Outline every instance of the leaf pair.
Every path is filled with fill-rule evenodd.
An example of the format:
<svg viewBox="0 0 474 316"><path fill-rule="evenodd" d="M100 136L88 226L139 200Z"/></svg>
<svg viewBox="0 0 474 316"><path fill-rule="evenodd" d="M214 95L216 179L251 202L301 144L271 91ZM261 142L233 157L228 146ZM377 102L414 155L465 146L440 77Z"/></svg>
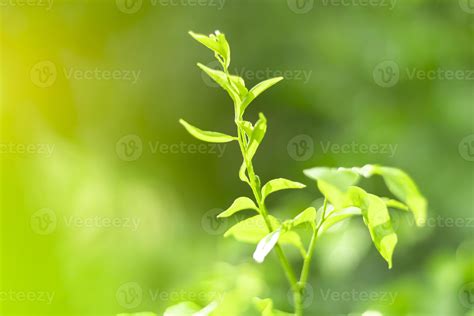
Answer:
<svg viewBox="0 0 474 316"><path fill-rule="evenodd" d="M305 170L305 174L309 177L316 180L320 190L335 208L330 214L323 225L323 231L338 222L352 216L362 214L375 246L384 259L388 262L390 269L392 265L392 257L397 241L397 237L392 225L387 206L390 205L398 208L410 210L417 220L417 224L422 224L426 214L426 201L419 191L411 178L405 173L399 169L369 165L359 168L340 168L336 169L326 168L316 168ZM407 205L395 200L383 199L375 195L367 193L361 188L354 186L359 180L360 176L369 177L375 174L382 175L390 191Z"/></svg>

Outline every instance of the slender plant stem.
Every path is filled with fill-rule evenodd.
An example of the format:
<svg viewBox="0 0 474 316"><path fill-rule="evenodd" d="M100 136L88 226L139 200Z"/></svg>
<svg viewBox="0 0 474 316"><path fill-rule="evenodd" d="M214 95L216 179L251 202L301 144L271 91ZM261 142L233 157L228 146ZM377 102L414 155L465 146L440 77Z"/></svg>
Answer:
<svg viewBox="0 0 474 316"><path fill-rule="evenodd" d="M252 162L247 158L247 149L246 142L243 138L243 132L240 126L238 126L238 138L243 158L245 162L251 188L258 205L261 214L270 233L271 232L275 231L268 216L268 212L264 203L262 200L260 190L261 190L259 182L256 179L256 175L254 171ZM285 272L287 278L291 286L293 291L298 291L298 284L297 279L289 262L280 245L278 243L275 248L281 264Z"/></svg>
<svg viewBox="0 0 474 316"><path fill-rule="evenodd" d="M302 297L302 293L306 285L308 277L312 259L315 249L316 242L318 237L319 230L324 222L327 205L327 200L325 197L323 208L321 220L320 222L314 230L312 235L308 249L307 254L304 260L299 282L299 297L297 303L295 299L295 315L299 316L303 315Z"/></svg>

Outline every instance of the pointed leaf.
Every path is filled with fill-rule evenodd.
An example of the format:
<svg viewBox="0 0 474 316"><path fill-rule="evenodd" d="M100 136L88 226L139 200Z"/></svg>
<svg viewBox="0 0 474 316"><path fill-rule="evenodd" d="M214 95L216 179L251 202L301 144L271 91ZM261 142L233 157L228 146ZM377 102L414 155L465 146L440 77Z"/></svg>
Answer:
<svg viewBox="0 0 474 316"><path fill-rule="evenodd" d="M387 207L392 208L401 209L399 210L409 211L409 210L408 206L401 202L393 199L383 198L382 199L385 203Z"/></svg>
<svg viewBox="0 0 474 316"><path fill-rule="evenodd" d="M238 197L232 204L228 209L221 213L216 217L221 218L223 218L228 217L240 211L250 209L256 210L258 213L258 208L252 200L246 197Z"/></svg>
<svg viewBox="0 0 474 316"><path fill-rule="evenodd" d="M297 215L291 222L292 226L294 227L300 225L304 223L309 223L314 227L316 221L316 217L317 213L315 208L313 207L309 207Z"/></svg>
<svg viewBox="0 0 474 316"><path fill-rule="evenodd" d="M208 36L202 34L198 34L191 31L189 33L193 38L213 51L214 53L219 55L218 59L222 60L226 68L230 65L230 48L228 43L225 37L226 36L218 31Z"/></svg>
<svg viewBox="0 0 474 316"><path fill-rule="evenodd" d="M227 76L223 71L217 70L212 69L200 63L197 63L198 67L202 69L205 73L225 90L226 90L230 97L231 97L235 104L239 104L240 102L239 90L233 87L231 79L230 81ZM238 80L234 79L234 83L238 82Z"/></svg>
<svg viewBox="0 0 474 316"><path fill-rule="evenodd" d="M191 135L200 140L213 143L225 143L237 140L237 138L232 136L227 135L222 133L209 131L204 131L192 125L181 119L179 120L180 124L182 124Z"/></svg>
<svg viewBox="0 0 474 316"><path fill-rule="evenodd" d="M253 300L257 309L261 314L261 316L294 316L294 314L292 314L280 311L273 308L273 301L270 299L261 299L257 297Z"/></svg>
<svg viewBox="0 0 474 316"><path fill-rule="evenodd" d="M406 173L399 169L387 167L373 166L373 173L382 176L388 188L395 196L406 204L413 213L418 226L422 226L426 223L427 211L427 201L421 194L413 180Z"/></svg>
<svg viewBox="0 0 474 316"><path fill-rule="evenodd" d="M267 255L268 255L277 243L281 233L280 229L277 230L267 235L259 242L255 251L253 255L254 260L258 263L262 263Z"/></svg>
<svg viewBox="0 0 474 316"><path fill-rule="evenodd" d="M319 189L323 194L336 208L340 209L342 205L341 204L348 189L352 185L358 182L359 178L360 178L358 174L350 169L344 168L331 168L320 167L304 170L305 175L312 179L316 180Z"/></svg>
<svg viewBox="0 0 474 316"><path fill-rule="evenodd" d="M296 182L281 178L279 178L270 181L263 186L262 191L262 200L265 200L266 197L273 193L281 190L290 189L300 189L305 187L305 185L298 182Z"/></svg>
<svg viewBox="0 0 474 316"><path fill-rule="evenodd" d="M249 184L250 184L250 182L246 174L246 165L245 161L244 161L241 166L239 170L239 176L240 180Z"/></svg>
<svg viewBox="0 0 474 316"><path fill-rule="evenodd" d="M265 221L261 215L257 215L239 222L225 232L224 237L233 236L237 241L254 244L257 244L266 236L270 233L265 222ZM292 231L282 232L279 238L279 244L293 245L303 253L304 249L300 238L298 234ZM268 217L274 231L279 229L281 225L280 221L276 218L270 215Z"/></svg>
<svg viewBox="0 0 474 316"><path fill-rule="evenodd" d="M245 97L242 102L241 109L241 114L243 114L246 109L253 100L266 90L280 81L284 79L283 77L275 77L277 78L272 78L259 83L251 89Z"/></svg>
<svg viewBox="0 0 474 316"><path fill-rule="evenodd" d="M259 119L256 123L253 129L251 136L250 135L249 146L247 152L247 156L249 160L252 160L266 133L267 127L267 121L265 117L261 112L259 115Z"/></svg>
<svg viewBox="0 0 474 316"><path fill-rule="evenodd" d="M339 211L335 211L331 213L330 214L325 220L320 230L320 233L323 233L336 224L354 216L361 215L362 215L362 212L360 208L356 207L349 207Z"/></svg>

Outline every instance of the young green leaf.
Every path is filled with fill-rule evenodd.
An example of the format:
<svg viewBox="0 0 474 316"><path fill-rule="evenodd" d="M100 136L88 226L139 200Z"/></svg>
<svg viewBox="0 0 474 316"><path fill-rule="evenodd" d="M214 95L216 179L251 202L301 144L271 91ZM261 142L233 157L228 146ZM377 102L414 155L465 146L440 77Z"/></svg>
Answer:
<svg viewBox="0 0 474 316"><path fill-rule="evenodd" d="M246 165L245 161L244 161L241 166L239 170L239 179L244 182L248 183L250 186L250 181L247 176L246 171Z"/></svg>
<svg viewBox="0 0 474 316"><path fill-rule="evenodd" d="M254 298L254 303L257 309L261 314L261 316L294 316L294 314L291 314L277 310L273 308L273 301L270 299L261 299L257 297L258 298Z"/></svg>
<svg viewBox="0 0 474 316"><path fill-rule="evenodd" d="M266 90L280 81L284 79L283 77L275 77L277 78L272 78L259 83L251 89L248 93L243 99L241 107L241 114L243 114L250 103L262 93Z"/></svg>
<svg viewBox="0 0 474 316"><path fill-rule="evenodd" d="M371 194L366 195L368 208L362 210L363 217L369 229L370 234L377 249L382 256L388 263L389 269L392 267L392 255L398 240L396 233L393 229L388 210L382 199L375 195Z"/></svg>
<svg viewBox="0 0 474 316"><path fill-rule="evenodd" d="M422 226L426 222L427 210L427 200L422 196L413 180L404 172L400 169L387 167L373 166L373 173L382 176L388 188L395 196L406 204L413 213L418 226Z"/></svg>
<svg viewBox="0 0 474 316"><path fill-rule="evenodd" d="M385 203L387 207L391 208L395 208L400 210L409 211L409 210L408 206L401 202L393 199L383 198L382 199Z"/></svg>
<svg viewBox="0 0 474 316"><path fill-rule="evenodd" d="M305 185L301 183L292 181L286 179L280 178L278 178L270 181L264 185L261 191L262 199L263 200L264 200L271 194L278 191L288 189L300 189L305 187Z"/></svg>
<svg viewBox="0 0 474 316"><path fill-rule="evenodd" d="M258 263L262 263L266 257L274 247L277 243L281 233L281 229L277 229L277 230L267 235L259 242L255 251L253 255L254 260Z"/></svg>
<svg viewBox="0 0 474 316"><path fill-rule="evenodd" d="M258 208L252 200L246 197L238 197L232 204L228 209L221 213L216 217L221 218L223 218L228 217L240 211L249 209L256 210L258 213Z"/></svg>
<svg viewBox="0 0 474 316"><path fill-rule="evenodd" d="M179 120L181 121L179 121L191 135L200 140L213 143L225 143L237 140L237 138L232 136L227 135L222 133L209 131L204 131L198 128L193 126L182 119Z"/></svg>
<svg viewBox="0 0 474 316"><path fill-rule="evenodd" d="M304 210L296 216L295 216L293 220L291 220L291 225L294 227L306 223L310 223L313 227L315 226L316 218L317 213L315 208L314 207L310 207Z"/></svg>
<svg viewBox="0 0 474 316"><path fill-rule="evenodd" d="M208 36L202 34L198 34L191 31L188 33L196 40L205 46L215 52L214 53L219 55L218 57L223 60L224 64L223 66L228 67L230 63L230 48L228 43L225 37L226 36L218 31L214 32L216 33Z"/></svg>
<svg viewBox="0 0 474 316"><path fill-rule="evenodd" d="M362 212L360 208L356 207L349 207L339 211L335 211L330 213L330 214L324 221L322 227L321 225L320 233L324 233L326 231L334 225L338 223L354 216L361 215L362 215Z"/></svg>
<svg viewBox="0 0 474 316"><path fill-rule="evenodd" d="M227 76L223 71L217 70L212 69L198 62L198 67L202 70L212 79L223 88L227 92L234 102L234 104L240 104L241 99L239 94L239 90L243 88L234 87L235 84L238 84L244 82L239 80L234 77L234 79L229 80Z"/></svg>
<svg viewBox="0 0 474 316"><path fill-rule="evenodd" d="M172 306L166 309L163 316L209 316L215 310L218 305L215 301L211 302L210 304L203 308L193 302L186 301L188 302L182 302L178 304Z"/></svg>
<svg viewBox="0 0 474 316"><path fill-rule="evenodd" d="M267 121L265 117L261 112L259 115L259 119L256 123L253 129L252 133L250 137L249 144L247 152L247 159L252 160L266 133L267 127Z"/></svg>
<svg viewBox="0 0 474 316"><path fill-rule="evenodd" d="M234 237L237 241L254 244L258 244L262 239L266 237L269 233L266 223L262 215L257 215L239 222L230 228L225 232L224 237L228 237L230 236ZM279 237L279 244L293 245L304 255L304 248L302 244L300 236L296 233L292 231L282 232ZM280 221L276 218L270 215L269 214L268 219L274 230L278 230L281 226Z"/></svg>

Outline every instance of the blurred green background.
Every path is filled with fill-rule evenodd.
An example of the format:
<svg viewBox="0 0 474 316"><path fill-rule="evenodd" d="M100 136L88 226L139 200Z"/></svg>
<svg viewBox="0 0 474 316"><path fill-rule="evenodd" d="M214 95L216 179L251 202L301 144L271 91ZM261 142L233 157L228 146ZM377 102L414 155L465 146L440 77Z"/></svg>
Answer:
<svg viewBox="0 0 474 316"><path fill-rule="evenodd" d="M260 266L252 261L253 246L222 238L222 233L235 219L218 223L211 219L237 197L251 193L237 175L241 160L237 146L202 147L177 123L181 116L200 127L233 134L233 108L226 94L203 78L195 62L212 63L213 55L187 36L188 29L207 34L217 29L226 34L232 49L232 72L242 75L250 87L268 77L283 75L287 79L255 101L247 115L254 121L261 110L267 116L270 128L254 163L263 182L281 176L308 184L306 190L277 194L268 202L271 213L287 219L322 197L301 170L315 166L360 166L371 162L403 168L415 179L430 204L427 227L416 228L411 217L396 212L391 213L400 237L391 271L371 243L368 232L360 220L352 220L320 240L310 276L311 288L305 300L307 315L472 315L474 306L474 72L474 2L467 0L364 1L296 0L281 1L193 0L41 1L1 0L1 114L0 152L1 188L0 315L112 315L123 312L152 311L161 315L166 307L187 299L203 305L217 297L224 297L230 306L226 314L253 315L252 296L272 297L278 309L292 311L286 282L274 254ZM369 191L387 195L381 180L371 180L364 183ZM288 251L294 266L302 264L296 252Z"/></svg>

